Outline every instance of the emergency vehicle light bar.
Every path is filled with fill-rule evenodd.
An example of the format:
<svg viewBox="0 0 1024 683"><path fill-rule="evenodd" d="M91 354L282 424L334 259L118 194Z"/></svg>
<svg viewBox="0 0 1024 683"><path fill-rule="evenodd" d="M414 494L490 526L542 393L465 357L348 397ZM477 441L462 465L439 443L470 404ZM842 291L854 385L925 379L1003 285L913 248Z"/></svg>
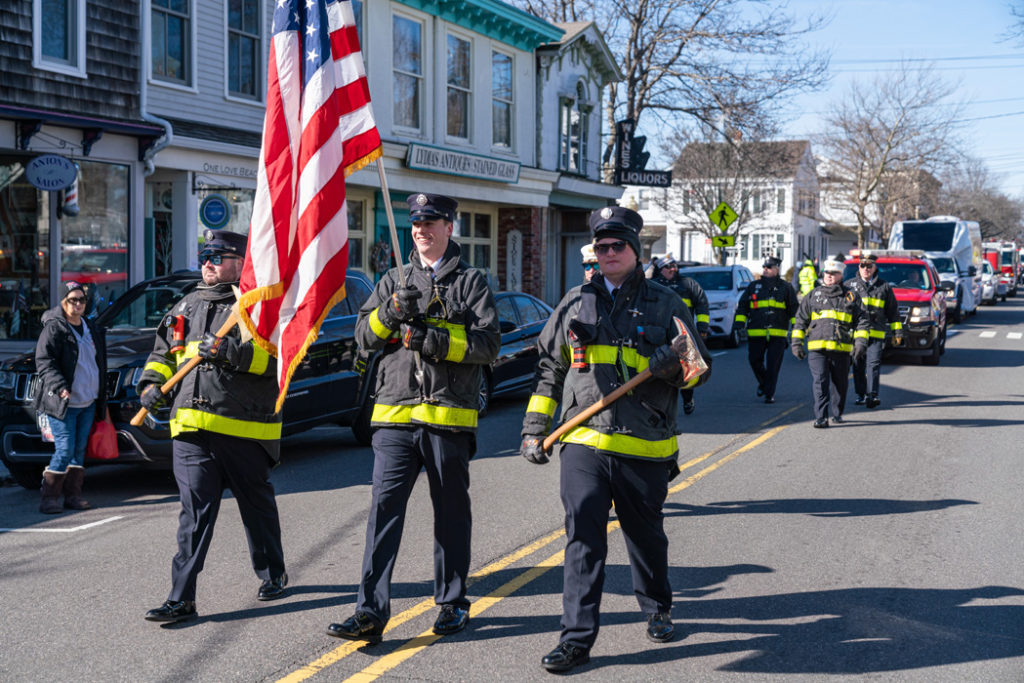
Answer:
<svg viewBox="0 0 1024 683"><path fill-rule="evenodd" d="M925 258L925 253L921 250L901 250L879 249L852 249L850 252L850 258L860 258L861 254L866 255L897 257L904 257Z"/></svg>

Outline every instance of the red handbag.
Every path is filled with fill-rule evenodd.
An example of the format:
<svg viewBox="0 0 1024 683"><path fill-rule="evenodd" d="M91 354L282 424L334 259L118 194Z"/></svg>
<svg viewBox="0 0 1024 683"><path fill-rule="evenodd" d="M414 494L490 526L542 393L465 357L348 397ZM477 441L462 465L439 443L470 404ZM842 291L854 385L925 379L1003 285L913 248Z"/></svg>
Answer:
<svg viewBox="0 0 1024 683"><path fill-rule="evenodd" d="M119 455L118 451L116 430L109 414L109 409L103 419L95 422L91 429L87 443L86 458L95 460L107 460L116 459Z"/></svg>

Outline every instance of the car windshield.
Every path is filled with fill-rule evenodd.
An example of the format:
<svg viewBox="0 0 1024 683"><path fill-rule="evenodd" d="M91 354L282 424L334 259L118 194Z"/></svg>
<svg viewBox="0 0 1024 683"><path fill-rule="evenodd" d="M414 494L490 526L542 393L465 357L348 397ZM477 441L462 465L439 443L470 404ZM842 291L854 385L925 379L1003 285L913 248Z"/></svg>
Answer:
<svg viewBox="0 0 1024 683"><path fill-rule="evenodd" d="M97 322L108 329L115 330L124 330L157 327L165 315L180 299L197 285L199 279L173 279L171 280L158 280L147 283L145 287L129 290L98 317Z"/></svg>
<svg viewBox="0 0 1024 683"><path fill-rule="evenodd" d="M724 270L722 271L698 271L694 272L686 271L681 271L681 274L696 280L705 291L731 291L733 278L731 271Z"/></svg>
<svg viewBox="0 0 1024 683"><path fill-rule="evenodd" d="M890 283L895 287L906 289L918 289L923 290L933 288L927 268L923 265L907 263L878 263L879 276L884 280Z"/></svg>
<svg viewBox="0 0 1024 683"><path fill-rule="evenodd" d="M932 258L932 260L937 270L940 273L956 273L956 270L954 262L952 258L944 257Z"/></svg>

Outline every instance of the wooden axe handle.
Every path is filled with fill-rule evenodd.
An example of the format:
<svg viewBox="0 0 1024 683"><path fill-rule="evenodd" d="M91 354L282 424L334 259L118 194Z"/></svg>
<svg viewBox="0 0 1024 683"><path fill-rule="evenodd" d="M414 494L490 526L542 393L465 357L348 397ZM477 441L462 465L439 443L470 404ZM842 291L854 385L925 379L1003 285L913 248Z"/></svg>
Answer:
<svg viewBox="0 0 1024 683"><path fill-rule="evenodd" d="M560 436L582 423L648 379L652 376L649 368L645 369L617 389L593 404L560 426L543 441L543 450L547 451L554 445Z"/></svg>
<svg viewBox="0 0 1024 683"><path fill-rule="evenodd" d="M160 387L161 393L165 395L171 391L191 370L204 359L197 355L191 359ZM215 335L219 338L224 337L239 321L237 314L233 311ZM145 407L141 407L134 417L130 421L131 426L141 426L148 412Z"/></svg>

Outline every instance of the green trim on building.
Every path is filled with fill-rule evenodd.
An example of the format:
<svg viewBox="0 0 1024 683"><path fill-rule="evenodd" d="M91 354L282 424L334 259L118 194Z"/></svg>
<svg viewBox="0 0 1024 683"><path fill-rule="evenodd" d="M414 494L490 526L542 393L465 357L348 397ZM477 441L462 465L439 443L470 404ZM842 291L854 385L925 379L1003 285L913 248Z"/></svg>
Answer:
<svg viewBox="0 0 1024 683"><path fill-rule="evenodd" d="M533 52L538 46L560 40L565 31L545 21L497 0L396 0L400 3L440 18L446 21L524 51Z"/></svg>
<svg viewBox="0 0 1024 683"><path fill-rule="evenodd" d="M559 191L552 191L549 200L549 204L553 206L562 206L575 208L592 209L600 208L608 205L608 198L592 196L587 196Z"/></svg>

